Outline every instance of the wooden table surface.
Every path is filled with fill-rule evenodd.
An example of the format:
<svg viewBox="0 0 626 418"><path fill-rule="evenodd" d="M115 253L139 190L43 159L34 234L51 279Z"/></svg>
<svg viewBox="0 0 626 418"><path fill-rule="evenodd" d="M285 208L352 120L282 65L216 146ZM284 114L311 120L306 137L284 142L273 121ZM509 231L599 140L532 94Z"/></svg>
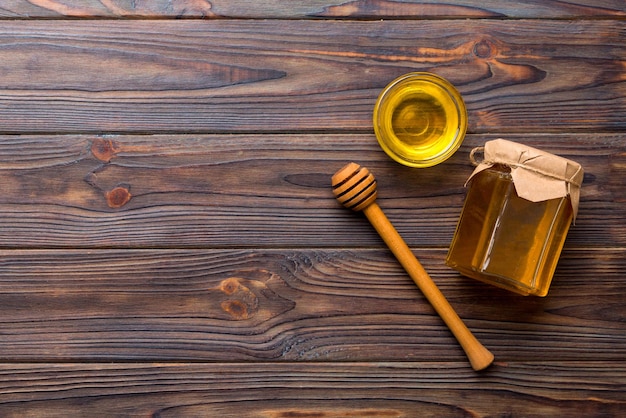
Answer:
<svg viewBox="0 0 626 418"><path fill-rule="evenodd" d="M216 416L221 417L618 416L626 414L626 87L626 5L623 0L519 1L508 0L394 1L383 0L245 1L12 0L0 6L0 416ZM548 297L522 297L463 277L443 264L465 194L463 184L472 170L468 151L500 136L580 161L586 171L577 223L570 232ZM411 169L393 162L378 148L370 117L377 94L394 78L410 71L430 71L448 78L462 93L469 111L469 130L461 149L447 162L429 169ZM457 342L363 216L342 208L331 195L330 176L350 160L367 166L378 179L380 205L469 328L495 354L496 362L484 372L473 372Z"/></svg>

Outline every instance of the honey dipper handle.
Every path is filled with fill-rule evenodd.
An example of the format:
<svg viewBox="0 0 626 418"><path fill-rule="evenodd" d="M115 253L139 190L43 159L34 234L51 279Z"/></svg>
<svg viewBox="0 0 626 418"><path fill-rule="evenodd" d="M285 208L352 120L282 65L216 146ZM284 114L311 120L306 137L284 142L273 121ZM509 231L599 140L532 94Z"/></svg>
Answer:
<svg viewBox="0 0 626 418"><path fill-rule="evenodd" d="M380 208L374 201L363 210L368 219L404 268L443 320L458 341L465 352L474 370L481 370L487 367L492 363L494 358L493 354L482 345L465 325L441 292Z"/></svg>

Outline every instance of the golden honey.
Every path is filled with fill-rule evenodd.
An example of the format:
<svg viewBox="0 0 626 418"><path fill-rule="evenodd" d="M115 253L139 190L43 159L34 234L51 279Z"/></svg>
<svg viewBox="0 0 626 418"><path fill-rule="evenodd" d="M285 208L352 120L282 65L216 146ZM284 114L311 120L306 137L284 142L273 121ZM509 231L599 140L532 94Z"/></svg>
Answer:
<svg viewBox="0 0 626 418"><path fill-rule="evenodd" d="M450 157L461 146L467 127L467 112L461 96L451 83L437 75L421 72L405 74L391 82L380 94L375 106L373 116L375 133L381 147L391 158L403 164L414 167L428 167L439 163Z"/></svg>
<svg viewBox="0 0 626 418"><path fill-rule="evenodd" d="M526 157L530 161L540 157L532 152L520 151L519 156L501 154L471 177L465 203L445 263L466 276L524 295L545 296L548 292L566 237L575 213L570 192L574 188L575 205L577 209L578 189L582 180L582 170L577 163L542 153L545 169L538 166L525 166L523 162ZM523 192L538 195L532 200L519 196L512 173L515 170L527 171L518 177L520 182L536 179L537 184L527 184L528 190ZM563 167L560 173L549 172L556 166ZM543 198L557 192L561 196ZM558 161L564 164L552 165L550 161ZM541 187L555 189L541 192ZM520 146L524 151L531 148ZM542 180L549 183L541 185Z"/></svg>

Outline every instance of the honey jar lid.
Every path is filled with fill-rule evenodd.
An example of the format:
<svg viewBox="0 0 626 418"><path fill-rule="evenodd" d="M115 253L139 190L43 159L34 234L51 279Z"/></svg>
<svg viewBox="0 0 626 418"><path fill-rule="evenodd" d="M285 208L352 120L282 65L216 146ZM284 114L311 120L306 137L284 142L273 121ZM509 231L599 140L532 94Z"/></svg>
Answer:
<svg viewBox="0 0 626 418"><path fill-rule="evenodd" d="M514 186L519 197L534 202L563 197L569 195L573 211L573 219L576 219L579 204L580 190L584 173L581 165L571 160L521 144L502 139L498 139L485 142L485 147L479 147L472 150L470 158L477 167L468 180L478 173L498 163L510 167ZM476 161L476 153L483 151L483 161Z"/></svg>

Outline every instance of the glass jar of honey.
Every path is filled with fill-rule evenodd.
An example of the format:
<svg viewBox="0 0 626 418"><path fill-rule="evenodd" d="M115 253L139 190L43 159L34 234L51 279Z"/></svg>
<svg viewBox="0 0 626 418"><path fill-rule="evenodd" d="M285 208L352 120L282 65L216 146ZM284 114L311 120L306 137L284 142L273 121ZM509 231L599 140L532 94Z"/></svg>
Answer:
<svg viewBox="0 0 626 418"><path fill-rule="evenodd" d="M393 159L402 164L413 167L429 167L440 163L450 157L461 145L467 129L467 113L465 105L460 94L452 84L442 77L426 72L412 72L396 78L381 92L374 107L373 120L376 137L382 149Z"/></svg>
<svg viewBox="0 0 626 418"><path fill-rule="evenodd" d="M517 143L499 139L486 143L484 148L473 150L470 156L477 166L468 181L469 186L463 209L445 263L465 275L523 295L546 296L570 225L576 217L583 174L583 168L576 162ZM481 162L476 161L476 154L482 151L484 155Z"/></svg>

